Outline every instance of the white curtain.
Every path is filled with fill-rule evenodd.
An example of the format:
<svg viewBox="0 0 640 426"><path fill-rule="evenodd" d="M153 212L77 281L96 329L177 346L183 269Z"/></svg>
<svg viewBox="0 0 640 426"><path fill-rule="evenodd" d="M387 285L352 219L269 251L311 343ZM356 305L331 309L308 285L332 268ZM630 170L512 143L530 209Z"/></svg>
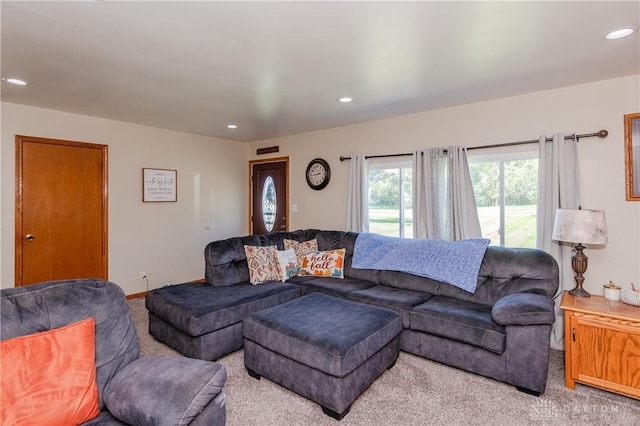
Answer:
<svg viewBox="0 0 640 426"><path fill-rule="evenodd" d="M571 264L572 248L568 245L560 243L551 239L557 208L576 209L580 203L578 174L577 141L570 139L565 139L565 134L559 133L553 136L552 142L546 142L546 136L541 136L539 146L539 187L537 213L537 247L551 254L558 263L560 274L560 286L555 298L555 305L556 317L551 336L551 347L555 349L564 349L564 317L560 307L561 297L563 290L571 290L575 285Z"/></svg>
<svg viewBox="0 0 640 426"><path fill-rule="evenodd" d="M413 152L413 200L414 238L436 238L450 240L457 240L481 237L481 230L468 165L465 148L457 146L451 146L446 149L440 148L431 148Z"/></svg>
<svg viewBox="0 0 640 426"><path fill-rule="evenodd" d="M369 228L368 213L368 195L367 160L363 154L351 155L347 205L347 216L346 231L368 232Z"/></svg>

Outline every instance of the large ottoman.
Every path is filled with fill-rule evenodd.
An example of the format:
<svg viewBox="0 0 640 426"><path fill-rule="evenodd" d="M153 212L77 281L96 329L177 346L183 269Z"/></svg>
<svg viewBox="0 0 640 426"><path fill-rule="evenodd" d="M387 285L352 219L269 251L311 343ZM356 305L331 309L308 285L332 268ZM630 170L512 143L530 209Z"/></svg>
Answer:
<svg viewBox="0 0 640 426"><path fill-rule="evenodd" d="M399 353L399 335L403 328L400 314L387 309L345 300L319 293L315 293L253 314L243 321L244 351L244 362L249 374L256 378L265 377L321 405L324 413L339 420L347 414L353 402L387 369L394 365Z"/></svg>

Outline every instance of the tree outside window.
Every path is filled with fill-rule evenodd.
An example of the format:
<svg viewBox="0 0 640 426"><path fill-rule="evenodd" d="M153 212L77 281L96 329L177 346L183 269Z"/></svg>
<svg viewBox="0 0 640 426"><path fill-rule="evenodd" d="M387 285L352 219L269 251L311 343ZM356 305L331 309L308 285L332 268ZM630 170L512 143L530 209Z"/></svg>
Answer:
<svg viewBox="0 0 640 426"><path fill-rule="evenodd" d="M368 198L369 224L369 231L389 236L413 238L412 193L412 168L410 162L397 163L373 164L369 167L368 182L369 193Z"/></svg>

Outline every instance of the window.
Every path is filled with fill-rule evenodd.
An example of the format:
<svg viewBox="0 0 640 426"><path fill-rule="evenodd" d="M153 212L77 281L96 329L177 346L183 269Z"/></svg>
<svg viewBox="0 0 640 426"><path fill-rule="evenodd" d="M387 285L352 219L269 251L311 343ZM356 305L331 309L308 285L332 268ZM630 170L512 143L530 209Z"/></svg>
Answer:
<svg viewBox="0 0 640 426"><path fill-rule="evenodd" d="M492 245L536 248L536 221L538 186L538 152L520 152L516 153L482 156L469 155L468 159L472 183L474 190L483 237L490 239Z"/></svg>
<svg viewBox="0 0 640 426"><path fill-rule="evenodd" d="M368 199L369 231L388 236L413 238L412 184L412 170L411 161L388 163L376 163L372 161L369 166L368 177Z"/></svg>
<svg viewBox="0 0 640 426"><path fill-rule="evenodd" d="M265 181L262 194L262 213L264 225L268 233L271 232L274 226L275 222L277 206L276 199L276 189L274 181L271 176L268 176Z"/></svg>

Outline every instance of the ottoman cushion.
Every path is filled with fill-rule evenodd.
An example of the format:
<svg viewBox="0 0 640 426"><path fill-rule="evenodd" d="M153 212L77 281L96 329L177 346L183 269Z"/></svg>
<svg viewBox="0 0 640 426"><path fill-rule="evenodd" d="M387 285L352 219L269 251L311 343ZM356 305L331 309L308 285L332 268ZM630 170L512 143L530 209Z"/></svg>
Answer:
<svg viewBox="0 0 640 426"><path fill-rule="evenodd" d="M308 366L338 377L345 376L398 336L402 330L402 322L398 313L382 308L345 300L319 293L314 293L287 303L258 312L243 321L243 333L245 338L255 342L264 347Z"/></svg>

